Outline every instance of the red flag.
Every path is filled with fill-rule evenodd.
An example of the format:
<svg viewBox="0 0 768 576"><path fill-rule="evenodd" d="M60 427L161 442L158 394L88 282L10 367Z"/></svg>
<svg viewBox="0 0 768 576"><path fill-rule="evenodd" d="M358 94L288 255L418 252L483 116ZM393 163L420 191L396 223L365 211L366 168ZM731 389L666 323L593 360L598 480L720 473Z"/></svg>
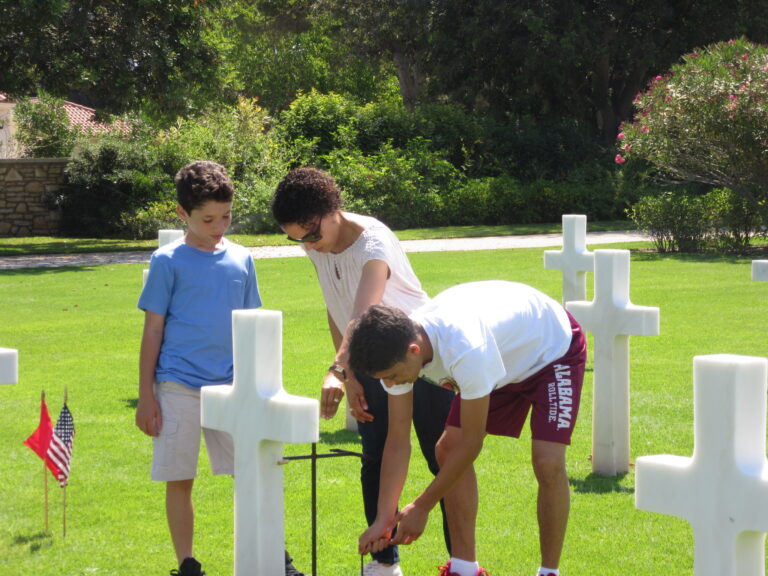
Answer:
<svg viewBox="0 0 768 576"><path fill-rule="evenodd" d="M41 400L40 420L38 428L34 431L32 435L24 441L24 444L30 448L42 459L47 460L47 455L53 434L53 429L50 417L44 397Z"/></svg>
<svg viewBox="0 0 768 576"><path fill-rule="evenodd" d="M59 415L46 455L46 464L51 471L61 487L67 486L69 476L73 439L75 432L74 424L72 415L65 403Z"/></svg>

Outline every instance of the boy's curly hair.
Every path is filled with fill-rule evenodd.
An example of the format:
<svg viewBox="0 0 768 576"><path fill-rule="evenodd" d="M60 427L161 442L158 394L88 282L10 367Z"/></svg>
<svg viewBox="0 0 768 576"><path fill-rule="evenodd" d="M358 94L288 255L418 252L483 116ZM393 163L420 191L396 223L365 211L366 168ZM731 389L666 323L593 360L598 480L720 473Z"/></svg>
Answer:
<svg viewBox="0 0 768 576"><path fill-rule="evenodd" d="M417 339L417 331L416 324L401 310L393 307L382 305L373 305L354 322L351 331L349 345L349 359L350 367L355 374L368 375L376 374L389 369L395 364L404 360L410 344Z"/></svg>
<svg viewBox="0 0 768 576"><path fill-rule="evenodd" d="M295 223L303 226L310 223L319 216L323 216L341 209L342 203L340 192L337 184L330 174L320 169L312 167L305 167L292 170L286 175L278 185L272 200L272 214L279 225Z"/></svg>
<svg viewBox="0 0 768 576"><path fill-rule="evenodd" d="M182 207L188 213L209 201L226 202L231 202L234 196L234 187L225 168L221 165L210 161L196 161L185 166L178 171L175 177L175 184L178 202Z"/></svg>

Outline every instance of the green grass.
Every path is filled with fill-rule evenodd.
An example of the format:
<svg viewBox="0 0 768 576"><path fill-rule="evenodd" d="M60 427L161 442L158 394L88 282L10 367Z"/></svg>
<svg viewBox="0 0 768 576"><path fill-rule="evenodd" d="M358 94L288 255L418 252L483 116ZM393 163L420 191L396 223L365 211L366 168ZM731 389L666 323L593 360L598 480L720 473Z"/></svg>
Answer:
<svg viewBox="0 0 768 576"><path fill-rule="evenodd" d="M0 257L5 256L40 254L64 254L96 252L147 250L154 250L158 244L156 239L145 240L41 237L0 238ZM439 228L427 228L396 231L397 236L402 240L514 235L552 233L559 233L562 229L561 223L545 224L490 226L459 226ZM248 247L287 245L291 244L283 234L270 234L256 235L232 234L227 236L233 241ZM626 221L590 222L589 231L621 230L632 229L631 222Z"/></svg>
<svg viewBox="0 0 768 576"><path fill-rule="evenodd" d="M163 485L149 481L151 442L133 426L142 315L136 308L144 265L140 264L0 271L0 346L19 349L20 384L0 388L0 571L5 576L161 575L174 566L163 510ZM750 281L750 259L632 252L631 297L633 303L661 308L661 335L631 339L632 456L666 453L690 456L693 450L692 359L696 354L727 353L767 356L768 284ZM625 576L692 575L693 542L691 528L682 520L634 509L634 471L618 478L602 478L591 474L591 369L589 365L578 426L568 455L573 504L562 568L569 576ZM529 463L530 440L526 431L520 441L490 437L476 465L480 484L481 506L478 531L480 561L495 576L533 574L538 562L534 480ZM308 258L258 260L257 267L265 307L284 311L284 385L290 393L315 397L332 353L320 291ZM319 462L319 573L324 576L359 573L356 540L363 527L358 465L353 459L339 458ZM458 282L498 278L526 282L559 299L561 292L560 273L543 269L542 249L413 254L409 255L430 295ZM40 390L44 388L55 420L66 388L77 429L68 502L68 533L62 538L61 517L62 491L50 483L50 533L43 533L42 463L22 442L37 426ZM203 455L195 496L198 516L196 550L210 576L232 574L232 481L210 475ZM310 464L300 461L285 466L286 540L299 568L310 571ZM445 558L438 514L433 514L422 540L402 550L405 574L429 576ZM358 439L337 419L321 422L321 453L333 448L359 449ZM404 499L413 498L430 478L416 449ZM308 445L285 446L287 455L309 453Z"/></svg>

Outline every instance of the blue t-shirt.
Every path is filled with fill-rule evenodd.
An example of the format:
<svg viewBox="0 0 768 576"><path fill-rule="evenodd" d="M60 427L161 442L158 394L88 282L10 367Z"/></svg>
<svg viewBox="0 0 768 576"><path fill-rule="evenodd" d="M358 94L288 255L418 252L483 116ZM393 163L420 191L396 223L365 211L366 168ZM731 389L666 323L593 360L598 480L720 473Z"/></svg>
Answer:
<svg viewBox="0 0 768 576"><path fill-rule="evenodd" d="M224 239L224 247L214 252L200 251L179 241L164 246L155 251L151 257L148 277L138 303L138 308L165 316L164 335L155 375L157 381L174 381L195 388L210 385L231 383L233 379L232 310L259 308L261 304L253 259L248 249Z"/></svg>

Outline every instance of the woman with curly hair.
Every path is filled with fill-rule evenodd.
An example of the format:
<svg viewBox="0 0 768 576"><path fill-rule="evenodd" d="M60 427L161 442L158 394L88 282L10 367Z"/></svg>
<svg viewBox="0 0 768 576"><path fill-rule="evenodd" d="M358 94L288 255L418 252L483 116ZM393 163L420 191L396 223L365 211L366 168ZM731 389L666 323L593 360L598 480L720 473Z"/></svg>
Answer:
<svg viewBox="0 0 768 576"><path fill-rule="evenodd" d="M273 216L290 240L300 243L315 266L325 302L329 327L336 353L324 378L321 390L321 417L328 419L334 416L345 393L352 416L357 420L363 451L361 478L364 506L368 526L376 519L382 456L388 428L388 396L378 380L354 374L348 366L347 327L372 305L383 304L397 307L409 313L429 301L396 236L385 224L371 217L344 211L339 187L331 175L317 168L306 167L293 170L279 183L272 201ZM414 424L423 454L432 473L436 475L439 469L435 455L435 445L442 432L454 392L417 381L414 388ZM366 576L402 576L397 546L392 546L375 553L363 571ZM444 517L444 532L448 549L447 524Z"/></svg>

